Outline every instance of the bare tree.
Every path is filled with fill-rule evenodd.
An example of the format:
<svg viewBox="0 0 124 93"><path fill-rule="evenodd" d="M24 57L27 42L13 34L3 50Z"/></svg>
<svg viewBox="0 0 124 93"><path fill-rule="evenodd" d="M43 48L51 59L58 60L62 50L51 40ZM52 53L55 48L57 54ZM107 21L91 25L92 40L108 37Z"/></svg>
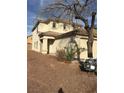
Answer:
<svg viewBox="0 0 124 93"><path fill-rule="evenodd" d="M88 57L92 58L93 56L93 49L92 51L94 37L93 34L94 24L95 24L96 8L97 0L52 0L54 1L50 4L46 5L44 9L42 9L42 14L46 14L48 18L49 17L62 18L68 19L66 18L71 19L75 19L73 18L81 20L84 24L84 26L88 34L88 39L87 43L88 51ZM92 18L90 23L89 24L88 17L91 16Z"/></svg>

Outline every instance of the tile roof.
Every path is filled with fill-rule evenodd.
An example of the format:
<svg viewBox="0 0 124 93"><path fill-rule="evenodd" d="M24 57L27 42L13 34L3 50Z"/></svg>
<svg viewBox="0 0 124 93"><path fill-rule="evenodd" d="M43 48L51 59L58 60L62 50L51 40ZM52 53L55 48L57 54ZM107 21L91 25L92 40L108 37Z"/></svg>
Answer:
<svg viewBox="0 0 124 93"><path fill-rule="evenodd" d="M88 34L86 30L84 29L77 29L66 33L62 33L52 32L54 31L43 32L39 33L39 35L40 37L45 36L52 36L56 38L56 39L63 38L71 36L79 35L84 36L88 36ZM94 37L97 37L97 32L94 28L93 33Z"/></svg>
<svg viewBox="0 0 124 93"><path fill-rule="evenodd" d="M43 32L39 33L39 35L40 37L45 36L51 36L56 37L62 33L59 33L51 31L46 31L48 32Z"/></svg>

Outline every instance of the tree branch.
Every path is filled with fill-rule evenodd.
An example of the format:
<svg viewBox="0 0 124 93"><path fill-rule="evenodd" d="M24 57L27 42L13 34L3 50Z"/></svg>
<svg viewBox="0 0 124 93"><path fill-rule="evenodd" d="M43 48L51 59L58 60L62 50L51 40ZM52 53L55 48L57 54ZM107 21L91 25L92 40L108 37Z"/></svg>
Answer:
<svg viewBox="0 0 124 93"><path fill-rule="evenodd" d="M91 29L94 28L95 19L96 13L97 12L92 12L92 18L91 25Z"/></svg>

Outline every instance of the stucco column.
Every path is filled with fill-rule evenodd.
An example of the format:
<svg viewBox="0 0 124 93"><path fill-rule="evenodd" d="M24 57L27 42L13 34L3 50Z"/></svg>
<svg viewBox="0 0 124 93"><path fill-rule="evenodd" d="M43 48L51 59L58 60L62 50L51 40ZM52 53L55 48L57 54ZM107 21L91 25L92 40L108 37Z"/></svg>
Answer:
<svg viewBox="0 0 124 93"><path fill-rule="evenodd" d="M80 38L78 37L77 36L75 40L78 45L79 48L80 46Z"/></svg>
<svg viewBox="0 0 124 93"><path fill-rule="evenodd" d="M43 54L47 54L48 50L48 44L47 46L48 42L48 39L47 38L43 38L43 42L42 51Z"/></svg>

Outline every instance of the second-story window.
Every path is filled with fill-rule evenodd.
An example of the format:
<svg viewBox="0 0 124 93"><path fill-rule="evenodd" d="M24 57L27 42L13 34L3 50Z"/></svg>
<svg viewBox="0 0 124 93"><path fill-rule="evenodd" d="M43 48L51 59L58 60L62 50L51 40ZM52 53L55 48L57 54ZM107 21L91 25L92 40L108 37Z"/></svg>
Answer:
<svg viewBox="0 0 124 93"><path fill-rule="evenodd" d="M57 23L53 22L53 28L56 28L56 24Z"/></svg>
<svg viewBox="0 0 124 93"><path fill-rule="evenodd" d="M66 24L65 25L64 23L63 28L66 29Z"/></svg>

